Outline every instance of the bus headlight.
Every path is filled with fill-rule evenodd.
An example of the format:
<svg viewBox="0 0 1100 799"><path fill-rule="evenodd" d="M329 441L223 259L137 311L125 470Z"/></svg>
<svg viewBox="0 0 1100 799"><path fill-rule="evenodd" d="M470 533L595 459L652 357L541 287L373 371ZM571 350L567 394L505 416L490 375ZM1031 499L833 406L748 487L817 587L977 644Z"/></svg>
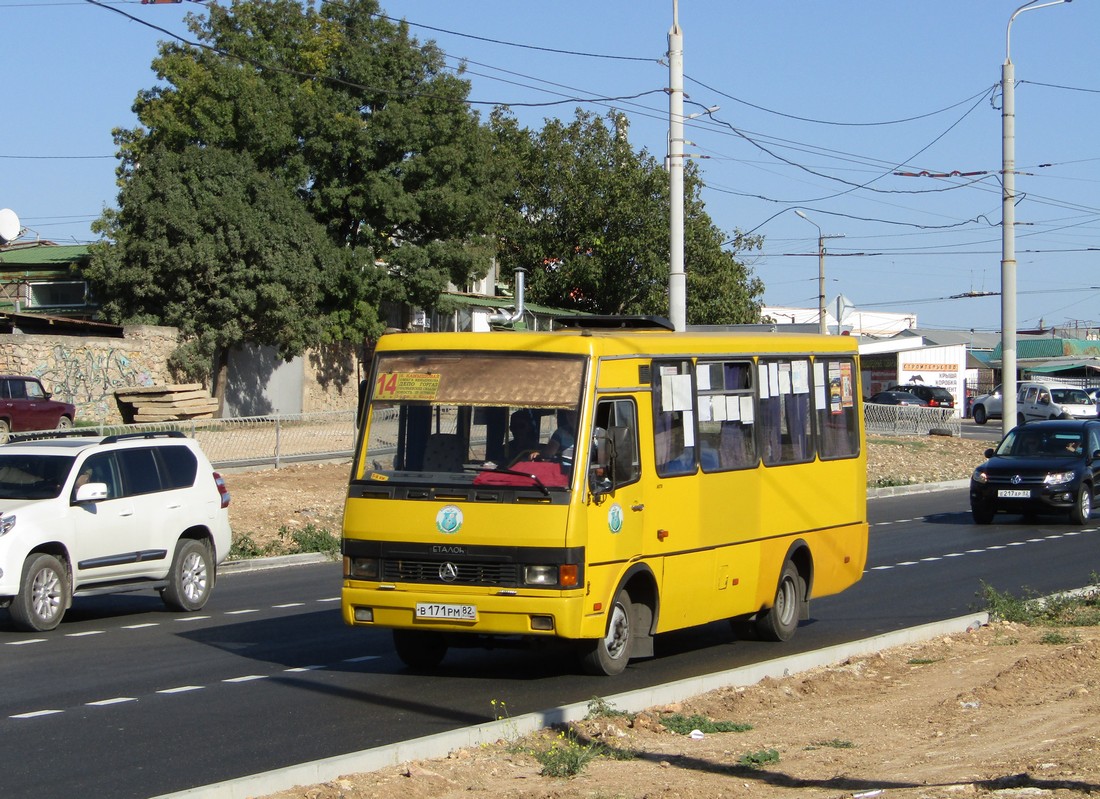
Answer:
<svg viewBox="0 0 1100 799"><path fill-rule="evenodd" d="M367 580L375 580L379 579L379 560L376 558L350 557L345 556L345 576L350 579Z"/></svg>
<svg viewBox="0 0 1100 799"><path fill-rule="evenodd" d="M558 567L555 565L530 565L524 567L524 583L527 585L535 585L550 586L557 585L558 581Z"/></svg>
<svg viewBox="0 0 1100 799"><path fill-rule="evenodd" d="M524 585L547 586L555 586L563 588L570 588L578 586L579 572L578 566L574 564L563 564L559 565L530 565L524 567Z"/></svg>
<svg viewBox="0 0 1100 799"><path fill-rule="evenodd" d="M0 536L1 536L9 532L13 529L16 523L16 515L4 515L0 517Z"/></svg>

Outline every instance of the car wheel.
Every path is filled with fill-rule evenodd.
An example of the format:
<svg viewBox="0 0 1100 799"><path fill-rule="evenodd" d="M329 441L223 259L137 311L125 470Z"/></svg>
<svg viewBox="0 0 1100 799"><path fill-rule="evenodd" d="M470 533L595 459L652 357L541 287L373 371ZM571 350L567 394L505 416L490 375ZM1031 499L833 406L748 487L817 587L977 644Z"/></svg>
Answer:
<svg viewBox="0 0 1100 799"><path fill-rule="evenodd" d="M5 420L0 420L0 444L7 443L10 435L10 423Z"/></svg>
<svg viewBox="0 0 1100 799"><path fill-rule="evenodd" d="M56 427L57 430L70 430L73 426L73 420L66 416L61 416Z"/></svg>
<svg viewBox="0 0 1100 799"><path fill-rule="evenodd" d="M582 643L581 664L586 673L595 675L614 676L624 671L631 657L633 646L633 627L634 617L633 606L628 592L623 588L618 594L609 612L605 637L599 639Z"/></svg>
<svg viewBox="0 0 1100 799"><path fill-rule="evenodd" d="M448 650L445 634L416 630L404 630L396 629L392 632L395 649L402 662L411 669L419 671L434 669L442 662Z"/></svg>
<svg viewBox="0 0 1100 799"><path fill-rule="evenodd" d="M190 612L202 609L208 601L215 579L214 565L209 547L202 542L192 539L181 539L177 543L167 585L162 591L162 599L169 608L179 611Z"/></svg>
<svg viewBox="0 0 1100 799"><path fill-rule="evenodd" d="M985 406L979 405L974 407L973 412L973 419L976 424L983 425L988 421L988 417L984 407Z"/></svg>
<svg viewBox="0 0 1100 799"><path fill-rule="evenodd" d="M804 583L793 563L789 560L785 562L781 572L772 607L761 613L756 620L755 625L757 633L762 640L779 642L791 640L798 626L800 606L804 598Z"/></svg>
<svg viewBox="0 0 1100 799"><path fill-rule="evenodd" d="M973 521L977 524L982 525L987 525L993 522L996 510L990 505L972 503L971 508Z"/></svg>
<svg viewBox="0 0 1100 799"><path fill-rule="evenodd" d="M34 553L29 556L24 563L19 592L12 600L9 611L13 621L20 630L39 632L53 630L58 626L70 602L70 589L67 570L56 556L43 553Z"/></svg>
<svg viewBox="0 0 1100 799"><path fill-rule="evenodd" d="M1092 494L1091 486L1087 484L1082 484L1079 489L1077 497L1073 507L1070 513L1071 521L1075 524L1081 525L1089 522L1091 514Z"/></svg>

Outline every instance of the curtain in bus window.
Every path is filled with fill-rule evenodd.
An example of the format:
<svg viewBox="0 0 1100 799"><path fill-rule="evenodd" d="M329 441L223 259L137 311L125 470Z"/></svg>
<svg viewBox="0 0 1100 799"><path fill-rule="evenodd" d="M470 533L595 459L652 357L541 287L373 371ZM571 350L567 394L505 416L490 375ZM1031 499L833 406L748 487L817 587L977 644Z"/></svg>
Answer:
<svg viewBox="0 0 1100 799"><path fill-rule="evenodd" d="M760 423L762 427L763 457L766 465L803 462L812 459L812 444L810 418L810 397L809 362L805 359L762 361L758 365L760 381Z"/></svg>
<svg viewBox="0 0 1100 799"><path fill-rule="evenodd" d="M699 361L696 366L697 445L700 465L707 472L746 468L756 464L756 452L754 438L754 406L752 392L752 380L753 368L751 362Z"/></svg>

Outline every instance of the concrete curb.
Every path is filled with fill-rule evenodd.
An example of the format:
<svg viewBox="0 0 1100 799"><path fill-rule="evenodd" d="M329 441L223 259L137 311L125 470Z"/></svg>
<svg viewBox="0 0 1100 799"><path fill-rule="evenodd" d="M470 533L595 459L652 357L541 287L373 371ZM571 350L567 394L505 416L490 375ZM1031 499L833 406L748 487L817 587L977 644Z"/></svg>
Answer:
<svg viewBox="0 0 1100 799"><path fill-rule="evenodd" d="M302 553L287 555L223 561L218 567L219 576L224 574L280 568L322 562L334 562L338 560L323 553Z"/></svg>
<svg viewBox="0 0 1100 799"><path fill-rule="evenodd" d="M551 709L306 763L151 798L161 799L243 799L331 781L343 775L370 772L416 760L440 758L455 750L517 737L554 725L583 719L588 711L588 701ZM988 613L978 613L897 631L793 656L606 697L606 701L617 710L634 712L679 701L721 688L752 685L767 677L782 677L897 646L930 640L939 636L973 630L988 623Z"/></svg>
<svg viewBox="0 0 1100 799"><path fill-rule="evenodd" d="M922 483L876 488L868 488L868 499L924 493L967 488L970 483L969 479L956 480L932 483Z"/></svg>

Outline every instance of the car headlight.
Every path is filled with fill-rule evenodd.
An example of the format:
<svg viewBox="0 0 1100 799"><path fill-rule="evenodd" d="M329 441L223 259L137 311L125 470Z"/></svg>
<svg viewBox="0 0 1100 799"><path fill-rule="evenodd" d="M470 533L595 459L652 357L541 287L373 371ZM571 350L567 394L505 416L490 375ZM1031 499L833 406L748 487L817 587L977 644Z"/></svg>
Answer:
<svg viewBox="0 0 1100 799"><path fill-rule="evenodd" d="M1068 472L1048 473L1044 479L1044 485L1057 485L1072 482L1075 478L1076 474L1072 471L1066 471Z"/></svg>
<svg viewBox="0 0 1100 799"><path fill-rule="evenodd" d="M16 516L11 514L0 516L0 536L4 535L14 528L16 521Z"/></svg>
<svg viewBox="0 0 1100 799"><path fill-rule="evenodd" d="M972 481L979 483L984 484L988 482L988 476L984 471L980 469L976 469L972 476Z"/></svg>

